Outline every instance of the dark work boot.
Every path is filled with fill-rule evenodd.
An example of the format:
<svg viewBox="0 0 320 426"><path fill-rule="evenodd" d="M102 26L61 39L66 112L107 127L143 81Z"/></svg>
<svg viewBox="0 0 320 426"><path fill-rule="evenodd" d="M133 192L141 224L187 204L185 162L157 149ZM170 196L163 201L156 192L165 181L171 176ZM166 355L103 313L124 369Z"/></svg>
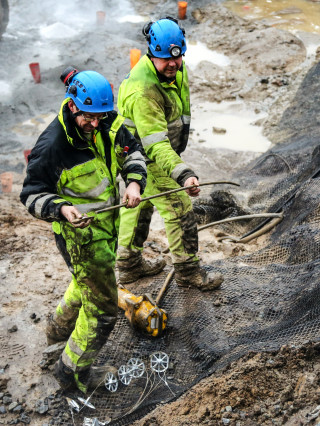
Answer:
<svg viewBox="0 0 320 426"><path fill-rule="evenodd" d="M87 382L87 386L88 390L93 390L99 388L97 387L102 387L105 385L105 381L106 375L108 372L112 373L116 378L118 373L118 372L116 368L108 364L101 366L91 366L90 368L89 377Z"/></svg>
<svg viewBox="0 0 320 426"><path fill-rule="evenodd" d="M59 326L53 317L53 313L47 318L46 333L48 346L53 345L59 342L66 341L67 341L71 333L70 329L69 329Z"/></svg>
<svg viewBox="0 0 320 426"><path fill-rule="evenodd" d="M203 291L208 291L213 290L219 288L224 280L222 273L212 271L208 271L204 268L199 266L199 262L192 262L188 263L176 264L174 265L175 271L175 280L179 286L188 287L196 287Z"/></svg>
<svg viewBox="0 0 320 426"><path fill-rule="evenodd" d="M76 389L77 387L75 379L73 370L65 365L62 361L61 356L60 356L59 360L55 363L53 373L53 375L62 389L65 390L69 390Z"/></svg>
<svg viewBox="0 0 320 426"><path fill-rule="evenodd" d="M166 264L165 260L161 256L156 259L148 260L143 258L140 252L127 259L119 259L117 260L118 284L122 284L121 285L133 282L143 277L156 275L161 272L164 268Z"/></svg>

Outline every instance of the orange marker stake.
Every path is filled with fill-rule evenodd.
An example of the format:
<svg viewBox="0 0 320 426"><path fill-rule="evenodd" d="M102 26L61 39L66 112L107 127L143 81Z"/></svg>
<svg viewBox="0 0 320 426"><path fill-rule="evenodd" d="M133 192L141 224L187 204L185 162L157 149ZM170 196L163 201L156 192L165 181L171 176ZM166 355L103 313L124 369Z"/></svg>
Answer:
<svg viewBox="0 0 320 426"><path fill-rule="evenodd" d="M130 59L131 69L136 65L140 58L141 54L141 50L137 49L131 49L130 52Z"/></svg>
<svg viewBox="0 0 320 426"><path fill-rule="evenodd" d="M184 1L178 1L178 17L181 21L182 20L186 19L186 15L188 2Z"/></svg>
<svg viewBox="0 0 320 426"><path fill-rule="evenodd" d="M105 12L103 11L97 11L96 14L96 21L98 25L103 25L105 21Z"/></svg>
<svg viewBox="0 0 320 426"><path fill-rule="evenodd" d="M0 175L0 176L2 192L5 193L9 193L12 191L13 175L11 172L5 172Z"/></svg>
<svg viewBox="0 0 320 426"><path fill-rule="evenodd" d="M31 149L28 149L23 151L26 163L28 164L28 156L31 152Z"/></svg>
<svg viewBox="0 0 320 426"><path fill-rule="evenodd" d="M41 82L41 78L40 69L39 63L35 62L34 63L30 63L29 66L30 69L35 83L39 83Z"/></svg>

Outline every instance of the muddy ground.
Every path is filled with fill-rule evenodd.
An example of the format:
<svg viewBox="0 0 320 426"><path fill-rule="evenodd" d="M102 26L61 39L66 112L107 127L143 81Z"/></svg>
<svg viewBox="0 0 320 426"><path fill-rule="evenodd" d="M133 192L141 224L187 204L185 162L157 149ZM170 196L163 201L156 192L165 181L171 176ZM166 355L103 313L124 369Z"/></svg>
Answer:
<svg viewBox="0 0 320 426"><path fill-rule="evenodd" d="M54 410L42 402L50 395L57 395L58 387L48 368L41 363L46 343L44 331L46 315L53 311L70 280L69 273L55 246L50 224L32 218L18 201L25 170L25 164L21 150L36 140L37 129L18 124L26 136L11 131L13 124L38 116L42 113L53 113L63 95L59 83L49 83L50 76L58 79L61 66L44 73L44 87L55 94L50 104L42 91L26 78L10 109L4 104L0 105L2 117L6 114L6 123L0 131L2 139L6 136L16 148L10 156L1 156L1 171L13 170L13 188L10 194L0 194L0 297L1 301L0 362L0 424L24 424L47 425L54 415ZM283 136L277 129L277 124L308 70L318 60L317 55L308 55L308 45L320 43L319 36L308 34L293 35L261 23L244 21L223 7L200 0L196 7L190 4L188 18L184 23L189 38L207 43L209 48L225 54L232 60L231 65L221 68L203 60L190 74L193 109L200 108L202 101L242 100L253 110L266 112L266 118L256 123L274 143L280 142ZM143 425L166 425L229 424L233 425L280 424L297 425L317 422L320 406L319 372L320 368L320 349L318 344L308 343L301 348L285 347L275 353L251 353L198 384L177 401L158 408L136 424ZM194 129L189 147L183 156L186 162L192 163L202 181L210 179L230 179L233 173L258 157L260 153L217 149L204 149L197 138L197 129ZM97 59L95 54L106 35L101 30L94 34L87 34L86 47L92 48L90 56L86 55L85 51L66 53L65 65L72 63L81 68L91 67L112 77L116 91L123 77L120 71L126 60L120 55L112 61L117 64L117 70ZM211 229L200 233L200 254L203 262L253 251L265 244L265 237L240 247L229 243L218 243L216 239L217 230ZM176 3L169 1L158 7L154 1L136 3L137 13L155 18L164 14L174 14ZM165 250L167 246L165 234L160 220L155 217L146 248L146 256L153 257L158 255L150 241ZM131 30L126 30L138 48L144 46L142 36L135 36L142 25L132 24ZM121 40L123 51L129 51L130 44L124 36ZM109 39L116 40L116 35L113 29ZM111 45L107 44L104 53L111 52ZM70 47L75 40L66 40L65 44Z"/></svg>

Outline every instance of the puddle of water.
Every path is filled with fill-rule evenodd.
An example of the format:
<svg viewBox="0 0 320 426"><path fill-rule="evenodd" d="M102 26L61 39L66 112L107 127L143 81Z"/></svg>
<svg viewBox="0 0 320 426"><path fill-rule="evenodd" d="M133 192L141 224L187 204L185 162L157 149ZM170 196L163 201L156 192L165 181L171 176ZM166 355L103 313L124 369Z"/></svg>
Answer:
<svg viewBox="0 0 320 426"><path fill-rule="evenodd" d="M187 41L187 51L184 59L186 63L191 70L194 70L198 64L202 61L207 61L215 64L219 66L224 67L230 65L230 61L228 57L223 54L208 49L206 45L200 42L193 42Z"/></svg>
<svg viewBox="0 0 320 426"><path fill-rule="evenodd" d="M262 135L262 130L261 126L254 125L254 122L265 117L264 113L256 114L254 111L247 109L243 102L223 102L220 104L205 102L201 104L197 103L192 109L192 115L191 128L194 129L190 139L198 144L210 148L222 148L237 151L249 151L262 153L271 147L271 143L267 138ZM212 131L215 127L216 132Z"/></svg>
<svg viewBox="0 0 320 426"><path fill-rule="evenodd" d="M254 20L265 20L269 25L288 30L293 32L298 31L312 32L320 34L320 4L315 2L304 0L251 0L247 1L237 0L225 0L224 5L238 15L247 19Z"/></svg>

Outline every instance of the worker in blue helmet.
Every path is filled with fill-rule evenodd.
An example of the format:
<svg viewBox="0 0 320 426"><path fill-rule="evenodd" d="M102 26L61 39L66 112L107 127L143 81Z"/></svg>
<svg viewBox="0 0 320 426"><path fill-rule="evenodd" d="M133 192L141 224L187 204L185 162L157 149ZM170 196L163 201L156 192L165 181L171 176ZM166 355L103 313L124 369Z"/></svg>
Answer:
<svg viewBox="0 0 320 426"><path fill-rule="evenodd" d="M70 84L68 84L65 97L71 99L79 110L90 113L105 113L113 110L113 94L112 89L108 81L100 74L94 71L85 71L80 73L73 72ZM71 70L63 80L67 82L71 76L68 77L68 74L73 71Z"/></svg>
<svg viewBox="0 0 320 426"><path fill-rule="evenodd" d="M167 238L175 271L175 279L179 286L194 286L204 290L211 290L220 285L223 280L221 274L209 274L199 265L197 225L190 198L198 195L200 191L198 179L194 170L185 164L180 155L186 148L188 139L190 122L190 100L187 70L182 57L187 49L185 33L176 20L170 17L166 17L155 22L149 22L142 30L148 44L148 53L141 58L121 84L118 95L118 112L125 117L125 124L143 147L146 156L148 175L144 198L160 192L185 186L195 185L194 188L172 194L140 203L135 209L121 211L120 216L119 245L117 253L117 267L119 271L119 283L123 284L134 281L142 277L159 273L165 266L164 260L160 257L153 261L145 259L142 255L144 242L147 238L154 205L164 220Z"/></svg>
<svg viewBox="0 0 320 426"><path fill-rule="evenodd" d="M182 63L182 55L184 55L187 49L184 29L179 26L176 20L165 18L167 19L162 19L156 22L151 22L144 27L143 32L148 43L149 53L151 57L156 58L168 59L169 58L179 58L179 64Z"/></svg>
<svg viewBox="0 0 320 426"><path fill-rule="evenodd" d="M114 271L119 218L116 209L95 215L95 211L119 204L118 172L123 177L126 187L122 201L129 208L134 208L139 204L146 182L146 167L140 146L122 123L124 119L113 110L113 94L109 82L100 74L94 71L79 71L69 66L61 77L67 89L59 114L40 136L29 157L26 176L20 198L32 216L52 223L57 245L72 274L72 280L56 310L47 320L47 340L50 345L64 340L67 344L54 368L54 374L62 389L78 388L83 392L103 382L106 367L90 367L113 329L117 316L117 289ZM91 219L77 221L85 215Z"/></svg>

